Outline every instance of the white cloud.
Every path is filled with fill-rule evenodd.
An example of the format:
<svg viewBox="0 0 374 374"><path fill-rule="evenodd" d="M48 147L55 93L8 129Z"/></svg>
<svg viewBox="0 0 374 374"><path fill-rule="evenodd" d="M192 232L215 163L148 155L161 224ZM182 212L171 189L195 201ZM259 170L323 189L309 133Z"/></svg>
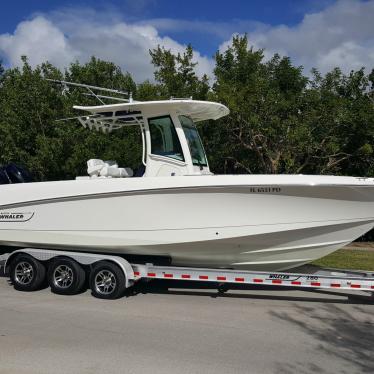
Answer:
<svg viewBox="0 0 374 374"><path fill-rule="evenodd" d="M342 68L346 72L363 67L370 69L374 67L374 0L364 2L351 0L341 0L319 12L305 15L302 21L295 26L289 27L284 25L263 27L249 31L249 42L257 48L265 48L265 57L268 58L275 53L292 57L294 63L304 66L306 73L314 66L323 72L327 72L337 66ZM226 41L219 47L222 51L229 45L231 41Z"/></svg>
<svg viewBox="0 0 374 374"><path fill-rule="evenodd" d="M244 32L255 28L260 29L264 25L261 23L256 21L236 19L232 19L227 21L217 21L195 20L176 19L164 18L153 18L139 23L142 24L149 24L157 28L157 30L167 33L167 32L180 33L198 33L212 36L224 40L234 33Z"/></svg>
<svg viewBox="0 0 374 374"><path fill-rule="evenodd" d="M47 58L51 61L57 62L59 66L67 66L76 56L75 52L69 44L67 39L63 33L49 21L42 17L38 16L31 21L21 22L18 26L13 35L7 34L0 35L0 52L3 52L12 66L20 64L20 56L27 55L31 64L35 65L43 61Z"/></svg>
<svg viewBox="0 0 374 374"><path fill-rule="evenodd" d="M272 26L250 20L231 20L220 22L194 20L160 19L139 20L135 22L124 21L123 15L115 9L107 10L103 12L88 8L70 8L60 9L44 14L35 14L29 19L19 23L13 34L0 34L0 56L11 66L21 65L20 55L27 55L31 64L35 65L47 60L61 68L66 67L75 60L82 62L88 61L92 55L116 63L125 71L129 71L137 81L153 78L153 67L150 62L149 50L160 45L171 50L175 53L184 51L185 46L167 35L171 33L198 33L211 36L215 41L229 39L231 34L248 32L250 44L257 48L265 48L265 57L269 58L275 53L290 56L295 64L304 66L306 74L313 66L325 72L336 66L342 67L345 72L365 66L370 70L374 65L374 1L339 0L321 10L306 14L300 23L293 26L280 25ZM199 64L197 68L199 75L206 73L212 75L214 60L195 51L195 59ZM222 50L230 44L230 39L218 46ZM142 4L152 4L153 0L142 0Z"/></svg>
<svg viewBox="0 0 374 374"><path fill-rule="evenodd" d="M161 45L175 53L184 52L185 46L168 37L161 37L155 27L145 24L127 23L117 18L115 14L108 13L103 16L90 9L67 9L45 15L36 15L31 19L20 23L13 34L0 34L0 55L4 55L7 61L13 66L20 65L20 55L27 55L32 65L39 64L47 60L61 68L67 67L70 63L76 60L83 62L88 61L92 55L102 59L112 61L131 73L137 81L153 78L153 67L150 62L149 50ZM205 73L212 74L213 61L195 51L195 61L198 62L197 72L200 76Z"/></svg>

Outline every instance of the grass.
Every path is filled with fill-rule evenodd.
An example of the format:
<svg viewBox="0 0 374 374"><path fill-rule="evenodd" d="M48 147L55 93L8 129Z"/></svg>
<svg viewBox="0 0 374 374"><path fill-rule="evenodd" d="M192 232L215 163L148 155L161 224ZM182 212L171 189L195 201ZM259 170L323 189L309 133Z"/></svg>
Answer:
<svg viewBox="0 0 374 374"><path fill-rule="evenodd" d="M329 255L319 259L313 262L312 264L317 266L343 269L356 270L363 270L374 271L374 250L347 249L341 249Z"/></svg>

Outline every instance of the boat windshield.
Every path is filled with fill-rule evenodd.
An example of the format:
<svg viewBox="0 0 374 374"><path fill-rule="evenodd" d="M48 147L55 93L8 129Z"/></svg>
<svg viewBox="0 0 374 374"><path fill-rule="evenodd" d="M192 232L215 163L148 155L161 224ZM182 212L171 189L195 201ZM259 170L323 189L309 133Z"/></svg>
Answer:
<svg viewBox="0 0 374 374"><path fill-rule="evenodd" d="M194 123L191 118L181 115L179 118L181 124L188 142L193 164L200 166L207 166L207 161L205 152L203 147L202 142Z"/></svg>
<svg viewBox="0 0 374 374"><path fill-rule="evenodd" d="M164 116L160 117L151 118L148 120L150 132L151 140L151 153L154 154L172 158L177 160L184 161L184 158L180 142L174 125L170 116Z"/></svg>

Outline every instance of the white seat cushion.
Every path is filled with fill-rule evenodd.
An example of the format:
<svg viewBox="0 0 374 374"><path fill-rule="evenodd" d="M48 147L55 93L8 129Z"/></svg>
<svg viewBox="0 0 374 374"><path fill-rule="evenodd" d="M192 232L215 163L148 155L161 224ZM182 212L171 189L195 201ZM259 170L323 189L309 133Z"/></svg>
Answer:
<svg viewBox="0 0 374 374"><path fill-rule="evenodd" d="M87 172L89 176L97 176L100 174L100 170L105 166L105 162L103 160L97 159L91 159L87 161Z"/></svg>
<svg viewBox="0 0 374 374"><path fill-rule="evenodd" d="M104 161L100 159L91 159L87 161L87 172L91 178L95 178L99 177L106 178L116 178L133 177L133 170L130 168L119 168L117 162L109 160L108 161Z"/></svg>
<svg viewBox="0 0 374 374"><path fill-rule="evenodd" d="M119 168L118 167L118 163L116 161L112 160L106 160L104 161L105 165L106 166L110 166Z"/></svg>
<svg viewBox="0 0 374 374"><path fill-rule="evenodd" d="M119 178L132 177L133 175L133 170L130 168L120 168L112 166L104 166L100 171L100 176Z"/></svg>

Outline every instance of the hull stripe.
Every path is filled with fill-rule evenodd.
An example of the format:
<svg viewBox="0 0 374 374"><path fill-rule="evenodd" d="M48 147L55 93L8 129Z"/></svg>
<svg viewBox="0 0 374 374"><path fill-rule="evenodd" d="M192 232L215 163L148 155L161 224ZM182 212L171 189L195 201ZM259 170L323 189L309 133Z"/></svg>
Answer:
<svg viewBox="0 0 374 374"><path fill-rule="evenodd" d="M244 262L234 263L231 265L252 265L250 264L257 265L265 264L280 263L299 262L309 262L314 260L314 258L306 258L304 259L289 259L285 260L267 261L258 261Z"/></svg>
<svg viewBox="0 0 374 374"><path fill-rule="evenodd" d="M87 199L107 198L130 195L158 194L173 193L184 193L188 191L202 193L210 193L212 189L216 193L231 193L227 190L245 190L241 193L256 194L264 194L261 192L251 192L247 189L254 188L270 188L268 187L285 188L301 187L310 188L322 187L347 188L373 188L374 185L350 185L346 184L342 185L334 184L313 184L315 185L297 184L287 185L277 184L259 185L254 184L250 185L220 185L176 187L167 187L152 189L143 189L123 191L102 192L89 194L71 195L60 197L55 197L25 201L21 202L0 205L0 210L33 205L39 205L49 203L54 203ZM294 195L281 192L267 192L266 195L287 196L292 196ZM304 197L313 198L313 196L307 196ZM333 197L328 197L328 199L333 199Z"/></svg>

